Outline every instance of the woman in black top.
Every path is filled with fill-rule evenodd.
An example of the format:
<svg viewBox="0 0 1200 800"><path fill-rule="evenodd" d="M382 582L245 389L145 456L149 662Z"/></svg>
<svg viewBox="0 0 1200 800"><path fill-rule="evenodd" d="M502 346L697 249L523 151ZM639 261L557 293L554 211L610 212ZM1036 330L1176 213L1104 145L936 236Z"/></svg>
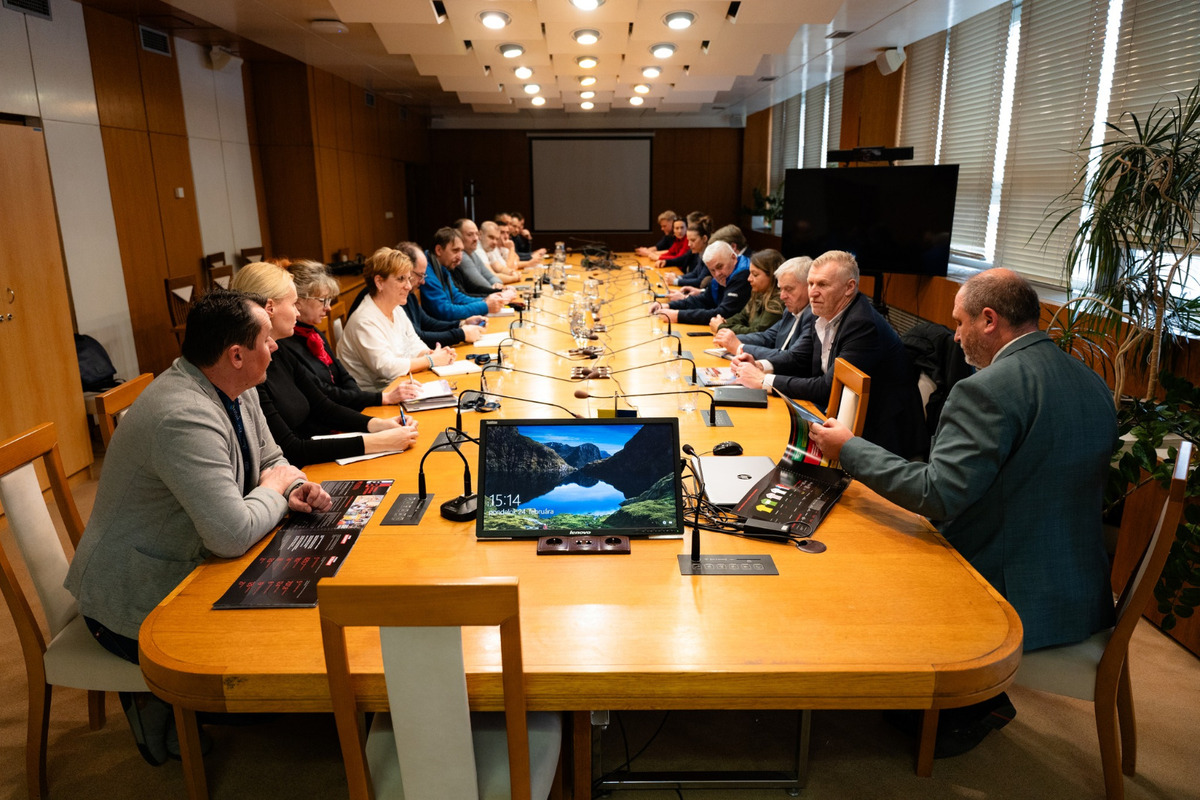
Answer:
<svg viewBox="0 0 1200 800"><path fill-rule="evenodd" d="M286 350L279 348L273 355L265 382L258 387L261 406L272 434L290 463L300 466L367 454L407 449L417 438L416 422L404 415L388 418L369 417L331 400L317 384L317 380ZM268 298L266 309L271 316L273 337L278 343L292 336L298 315L296 304L298 297L292 278L283 265L266 261L250 264L240 269L231 285L232 289L256 293ZM361 435L330 439L315 439L311 437L335 432L357 432Z"/></svg>

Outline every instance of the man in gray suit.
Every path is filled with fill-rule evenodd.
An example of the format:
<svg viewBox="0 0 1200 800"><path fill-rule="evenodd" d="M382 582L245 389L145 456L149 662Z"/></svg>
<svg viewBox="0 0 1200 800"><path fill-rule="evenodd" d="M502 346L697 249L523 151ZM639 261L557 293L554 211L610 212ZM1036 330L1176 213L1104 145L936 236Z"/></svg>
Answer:
<svg viewBox="0 0 1200 800"><path fill-rule="evenodd" d="M1077 642L1113 624L1114 610L1101 528L1102 495L1117 435L1112 395L1095 371L1060 350L1038 327L1040 307L1035 290L1022 278L1009 270L992 269L970 278L954 300L955 336L977 373L956 383L946 401L927 463L910 463L854 436L834 419L810 430L819 447L854 477L896 504L931 518L945 538L1013 605L1022 620L1025 650ZM1015 713L1003 693L991 701L943 715L939 754L953 755L971 748L989 731L1003 726Z"/></svg>
<svg viewBox="0 0 1200 800"><path fill-rule="evenodd" d="M212 291L197 301L189 313L181 357L151 383L122 419L106 456L94 507L63 585L77 598L79 611L99 643L125 660L138 663L137 639L140 625L151 610L208 556L238 557L274 528L286 511L323 511L332 507L329 495L284 459L267 426L254 387L263 382L275 347L264 299L238 292ZM151 764L163 763L170 748L166 741L171 719L169 706L151 697L125 695L121 699L143 755Z"/></svg>

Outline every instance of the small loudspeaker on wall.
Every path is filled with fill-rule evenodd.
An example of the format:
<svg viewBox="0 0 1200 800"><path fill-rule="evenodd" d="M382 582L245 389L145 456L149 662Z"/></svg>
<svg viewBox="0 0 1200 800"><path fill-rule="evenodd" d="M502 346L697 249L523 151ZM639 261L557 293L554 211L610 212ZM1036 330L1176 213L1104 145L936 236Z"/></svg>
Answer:
<svg viewBox="0 0 1200 800"><path fill-rule="evenodd" d="M881 74L885 76L889 75L897 71L903 64L906 57L903 48L897 48L887 49L879 54L876 59L876 63Z"/></svg>

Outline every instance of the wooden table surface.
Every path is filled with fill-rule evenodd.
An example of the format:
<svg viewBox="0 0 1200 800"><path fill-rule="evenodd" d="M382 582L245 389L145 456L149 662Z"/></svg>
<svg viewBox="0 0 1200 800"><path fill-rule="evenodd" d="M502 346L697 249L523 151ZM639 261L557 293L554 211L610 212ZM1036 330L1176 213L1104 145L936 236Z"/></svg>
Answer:
<svg viewBox="0 0 1200 800"><path fill-rule="evenodd" d="M438 516L437 505L462 490L462 462L450 451L432 454L426 461L427 483L437 499L418 526L379 526L380 514L366 527L339 574L339 578L517 576L520 583L524 659L530 708L581 711L597 709L796 709L935 708L965 705L995 694L1009 684L1020 660L1022 633L1017 614L960 556L916 517L854 482L815 534L829 549L813 556L788 546L704 532L702 553L770 553L779 576L680 576L675 555L689 551L689 540L633 541L630 555L536 556L534 541L475 541L473 523L452 523ZM147 618L140 632L143 671L156 694L186 709L213 711L328 711L330 707L316 609L213 611L211 605L237 577L262 544L240 559L210 561L196 570ZM681 414L681 440L702 451L725 439L737 439L749 455L781 456L790 425L783 402L773 397L767 410L729 408L734 428L707 428L696 411ZM417 491L417 463L437 432L453 422L453 410L420 412L422 438L411 452L351 465L315 465L306 471L314 479L393 478L392 493ZM508 374L499 389L490 371L488 385L496 391L548 400L582 413L588 402L572 396L578 386L543 376L566 376L577 362L524 345L515 353L516 365L540 375ZM498 634L471 630L464 635L471 705L480 709L501 709ZM357 630L352 663L364 709L385 709L387 703L377 636ZM614 349L649 338L652 324L635 296L611 304L622 311L607 321L632 320L601 337ZM574 346L564 319L534 313L535 326L516 335L558 352ZM623 392L663 391L675 384L659 366L620 375ZM656 342L596 361L618 368L662 359ZM514 417L562 417L561 410L505 399L499 414ZM643 416L676 415L676 397L634 398ZM624 270L601 289L611 298L633 290L630 273ZM701 365L722 363L701 353L711 338L682 339ZM543 297L538 306L565 315L567 304ZM453 379L459 390L478 386L477 374ZM477 433L480 414L467 412L462 427ZM592 392L612 394L612 381L590 381Z"/></svg>

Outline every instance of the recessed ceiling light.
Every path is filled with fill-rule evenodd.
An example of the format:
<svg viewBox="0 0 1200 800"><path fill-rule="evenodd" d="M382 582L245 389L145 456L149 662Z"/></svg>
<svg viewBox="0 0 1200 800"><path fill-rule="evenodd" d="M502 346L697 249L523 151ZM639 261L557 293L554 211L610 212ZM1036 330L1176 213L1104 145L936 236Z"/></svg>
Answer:
<svg viewBox="0 0 1200 800"><path fill-rule="evenodd" d="M657 58L664 59L671 57L675 53L676 49L675 45L670 43L659 43L654 45L650 48L650 52Z"/></svg>
<svg viewBox="0 0 1200 800"><path fill-rule="evenodd" d="M585 110L590 110L594 108L594 104L590 101L585 101L581 103L581 108Z"/></svg>
<svg viewBox="0 0 1200 800"><path fill-rule="evenodd" d="M604 3L604 0L571 0L571 4L580 10L589 11L595 10Z"/></svg>
<svg viewBox="0 0 1200 800"><path fill-rule="evenodd" d="M528 94L537 94L540 90L540 86L537 84L524 84L524 91Z"/></svg>
<svg viewBox="0 0 1200 800"><path fill-rule="evenodd" d="M663 19L664 24L668 27L674 30L682 30L691 26L696 16L692 12L686 11L679 11L667 14Z"/></svg>
<svg viewBox="0 0 1200 800"><path fill-rule="evenodd" d="M653 79L657 78L661 75L662 71L659 67L650 66L644 68L642 71L642 76L648 79Z"/></svg>
<svg viewBox="0 0 1200 800"><path fill-rule="evenodd" d="M598 59L593 56L581 56L576 59L577 65L584 69L590 69L596 67L598 63Z"/></svg>
<svg viewBox="0 0 1200 800"><path fill-rule="evenodd" d="M595 97L595 91L588 90L581 92L580 97L585 100L589 100Z"/></svg>
<svg viewBox="0 0 1200 800"><path fill-rule="evenodd" d="M520 66L514 69L515 76L519 79L524 80L530 78L533 73L532 69L526 66Z"/></svg>
<svg viewBox="0 0 1200 800"><path fill-rule="evenodd" d="M589 46L594 44L600 39L600 33L593 29L580 29L572 32L573 39L578 43L585 46Z"/></svg>
<svg viewBox="0 0 1200 800"><path fill-rule="evenodd" d="M498 50L505 58L514 58L524 54L525 51L523 47L518 44L509 43L499 45Z"/></svg>
<svg viewBox="0 0 1200 800"><path fill-rule="evenodd" d="M592 86L597 82L597 78L594 76L584 76L579 79L579 83L583 86Z"/></svg>
<svg viewBox="0 0 1200 800"><path fill-rule="evenodd" d="M650 86L643 84L638 84L633 87L634 91L640 94L648 94L650 90Z"/></svg>
<svg viewBox="0 0 1200 800"><path fill-rule="evenodd" d="M326 34L344 34L348 32L348 28L340 21L335 19L315 19L310 22L310 27L314 32Z"/></svg>
<svg viewBox="0 0 1200 800"><path fill-rule="evenodd" d="M630 104L635 106L639 106L644 103L644 99L639 96L634 96L629 99Z"/></svg>
<svg viewBox="0 0 1200 800"><path fill-rule="evenodd" d="M479 16L481 23L486 27L493 30L499 30L510 24L511 20L508 14L502 11L494 10L490 10L481 13Z"/></svg>
<svg viewBox="0 0 1200 800"><path fill-rule="evenodd" d="M539 96L534 96L531 101L534 106L543 106L546 102L546 98Z"/></svg>

